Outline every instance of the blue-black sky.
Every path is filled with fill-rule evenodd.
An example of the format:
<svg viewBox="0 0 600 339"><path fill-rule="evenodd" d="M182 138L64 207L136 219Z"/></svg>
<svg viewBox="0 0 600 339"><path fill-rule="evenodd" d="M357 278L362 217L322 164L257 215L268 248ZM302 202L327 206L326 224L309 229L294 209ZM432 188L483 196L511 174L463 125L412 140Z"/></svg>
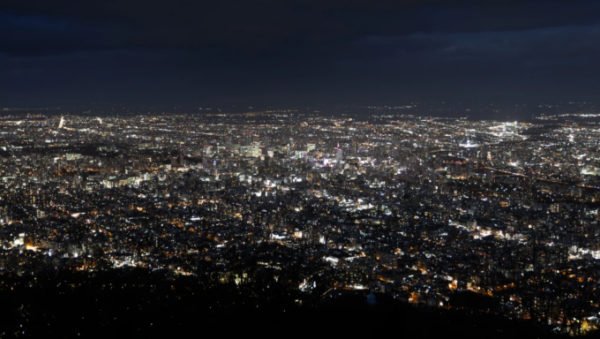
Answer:
<svg viewBox="0 0 600 339"><path fill-rule="evenodd" d="M3 0L0 4L0 107L85 104L100 101L132 104L255 105L303 105L345 103L400 103L416 100L500 100L520 102L573 100L596 101L600 94L600 1L432 0L387 1L365 0L321 0L317 1L275 0L161 1L157 0Z"/></svg>

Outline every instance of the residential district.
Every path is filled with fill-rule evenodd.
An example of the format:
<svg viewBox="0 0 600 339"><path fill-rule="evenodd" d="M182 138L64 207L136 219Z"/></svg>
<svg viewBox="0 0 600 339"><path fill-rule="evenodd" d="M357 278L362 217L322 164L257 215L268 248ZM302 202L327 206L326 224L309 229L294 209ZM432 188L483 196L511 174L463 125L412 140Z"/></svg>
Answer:
<svg viewBox="0 0 600 339"><path fill-rule="evenodd" d="M536 319L558 330L595 328L599 312L600 232L598 225L600 202L600 128L590 114L543 116L528 120L507 122L412 116L408 110L387 110L365 117L347 115L301 114L292 110L233 114L82 116L6 115L0 121L0 276L32 276L49 271L96 271L108 268L135 267L150 271L160 270L194 278L205 276L240 285L259 269L282 271L294 266L299 272L298 291L309 293L329 281L323 298L336 291L362 290L430 308L464 308L470 306L450 302L453 294L468 291L496 302L495 312L512 319Z"/></svg>

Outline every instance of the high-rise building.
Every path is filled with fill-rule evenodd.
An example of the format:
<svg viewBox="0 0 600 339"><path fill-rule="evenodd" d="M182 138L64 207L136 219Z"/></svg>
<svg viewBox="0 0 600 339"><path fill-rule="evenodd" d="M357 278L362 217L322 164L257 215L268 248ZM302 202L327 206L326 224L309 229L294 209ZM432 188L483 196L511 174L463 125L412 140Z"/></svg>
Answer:
<svg viewBox="0 0 600 339"><path fill-rule="evenodd" d="M259 143L253 143L252 147L250 149L249 155L252 157L260 157L262 154L262 150Z"/></svg>
<svg viewBox="0 0 600 339"><path fill-rule="evenodd" d="M339 148L339 144L338 142L337 148L336 159L338 166L340 166L342 165L343 157L343 150Z"/></svg>

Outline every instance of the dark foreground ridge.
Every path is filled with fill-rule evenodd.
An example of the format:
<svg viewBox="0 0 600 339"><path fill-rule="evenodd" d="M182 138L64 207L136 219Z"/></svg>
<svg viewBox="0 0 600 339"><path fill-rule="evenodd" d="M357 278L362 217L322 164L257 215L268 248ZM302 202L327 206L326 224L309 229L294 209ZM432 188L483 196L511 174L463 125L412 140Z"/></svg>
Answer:
<svg viewBox="0 0 600 339"><path fill-rule="evenodd" d="M526 338L559 337L557 335L531 323L520 322L483 312L418 308L384 294L375 294L375 305L367 304L368 291L349 291L334 289L326 291L301 292L280 274L274 275L263 272L262 277L253 277L254 282L226 283L210 278L174 277L161 272L134 269L130 270L111 270L92 274L66 271L50 272L33 277L3 276L0 294L1 312L0 332L2 338L18 337L90 338L111 336L164 337L178 335L198 336L216 332L222 335L264 333L283 335L287 333L326 334L386 333L396 336L409 335L422 338L504 338L511 337Z"/></svg>

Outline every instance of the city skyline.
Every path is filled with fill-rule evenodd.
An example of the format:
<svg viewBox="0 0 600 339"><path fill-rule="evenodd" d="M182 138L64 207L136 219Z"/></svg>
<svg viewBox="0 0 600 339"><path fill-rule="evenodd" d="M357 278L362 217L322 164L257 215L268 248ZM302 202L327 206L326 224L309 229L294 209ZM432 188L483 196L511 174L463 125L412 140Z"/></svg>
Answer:
<svg viewBox="0 0 600 339"><path fill-rule="evenodd" d="M300 334L351 337L361 332L422 338L534 338L597 337L600 333L600 42L600 0L93 0L0 0L0 338L188 337L201 335Z"/></svg>
<svg viewBox="0 0 600 339"><path fill-rule="evenodd" d="M596 288L598 283L600 196L599 113L539 114L526 121L503 121L417 115L420 105L392 107L374 107L367 118L362 111L341 113L321 112L303 113L293 110L242 113L81 115L51 116L33 112L7 111L0 121L0 296L7 298L50 290L54 276L75 274L59 292L90 299L85 311L106 320L93 324L78 320L61 310L59 318L86 334L96 326L117 326L98 301L124 288L138 296L153 292L152 284L138 282L139 275L150 275L154 285L183 284L176 292L163 291L151 300L160 305L168 295L179 300L225 288L228 295L193 306L215 317L212 307L221 303L223 312L238 307L245 313L260 307L274 312L320 310L328 303L355 296L354 306L386 304L438 312L459 312L461 319L471 319L473 312L516 321L507 328L518 328L516 320L529 321L536 329L547 325L554 333L579 335L597 330L600 300ZM32 322L21 332L33 334L58 327L55 318L39 314L41 300L10 311L15 320L0 328L11 332L18 321ZM145 319L146 297L128 297L126 304L134 308L127 316L144 324L132 330L152 329ZM157 315L156 322L181 321L175 310ZM109 277L110 287L95 281Z"/></svg>

